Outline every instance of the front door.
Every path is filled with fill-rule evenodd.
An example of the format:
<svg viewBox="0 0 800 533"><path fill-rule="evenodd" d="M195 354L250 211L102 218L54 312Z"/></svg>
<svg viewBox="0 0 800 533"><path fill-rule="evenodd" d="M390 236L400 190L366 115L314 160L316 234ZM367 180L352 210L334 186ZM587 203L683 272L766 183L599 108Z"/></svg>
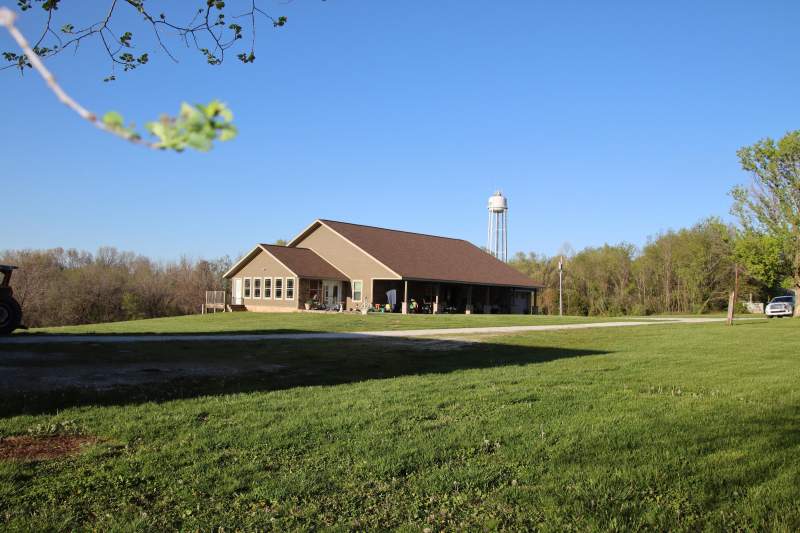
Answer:
<svg viewBox="0 0 800 533"><path fill-rule="evenodd" d="M327 307L330 308L336 307L340 302L340 282L336 281L323 280L323 290L324 302Z"/></svg>
<svg viewBox="0 0 800 533"><path fill-rule="evenodd" d="M234 278L233 288L232 295L232 304L237 305L242 305L242 278Z"/></svg>

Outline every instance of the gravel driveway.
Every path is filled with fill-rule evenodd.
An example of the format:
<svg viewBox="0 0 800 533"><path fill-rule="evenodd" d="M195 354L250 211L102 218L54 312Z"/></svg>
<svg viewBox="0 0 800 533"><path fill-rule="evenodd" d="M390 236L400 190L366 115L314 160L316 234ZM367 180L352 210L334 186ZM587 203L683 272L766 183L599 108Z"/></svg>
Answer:
<svg viewBox="0 0 800 533"><path fill-rule="evenodd" d="M547 325L425 329L385 331L299 333L251 334L188 334L166 335L161 334L121 335L16 335L0 339L0 346L14 344L80 343L110 343L175 342L254 341L283 340L327 340L360 339L371 337L407 338L426 337L444 337L531 332L635 326L676 323L675 324L725 322L725 318L715 317L697 318L645 318L629 321L615 321L579 324L563 324Z"/></svg>

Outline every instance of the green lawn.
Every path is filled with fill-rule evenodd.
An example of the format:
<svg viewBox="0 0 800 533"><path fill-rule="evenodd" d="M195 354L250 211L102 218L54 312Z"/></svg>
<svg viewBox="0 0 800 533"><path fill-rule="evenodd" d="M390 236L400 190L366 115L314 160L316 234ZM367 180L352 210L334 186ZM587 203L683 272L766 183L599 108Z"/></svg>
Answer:
<svg viewBox="0 0 800 533"><path fill-rule="evenodd" d="M0 435L75 431L102 439L81 455L66 459L28 463L0 462L0 523L4 529L191 530L229 529L437 530L760 530L797 531L800 520L800 321L746 321L729 328L722 324L653 325L610 329L541 332L484 338L480 344L428 340L384 341L377 340L187 344L0 346L0 377L11 368L22 375L44 365L66 370L75 364L137 361L155 367L171 362L191 366L217 361L253 370L230 377L184 378L154 385L31 393L0 389L5 418L0 419ZM56 404L64 407L55 414L13 414L50 412Z"/></svg>
<svg viewBox="0 0 800 533"><path fill-rule="evenodd" d="M532 315L410 315L371 313L365 316L357 313L257 313L241 312L183 316L87 325L30 329L28 333L85 334L175 334L198 333L256 333L364 331L497 326L532 325L630 320L630 318L590 317L565 317Z"/></svg>

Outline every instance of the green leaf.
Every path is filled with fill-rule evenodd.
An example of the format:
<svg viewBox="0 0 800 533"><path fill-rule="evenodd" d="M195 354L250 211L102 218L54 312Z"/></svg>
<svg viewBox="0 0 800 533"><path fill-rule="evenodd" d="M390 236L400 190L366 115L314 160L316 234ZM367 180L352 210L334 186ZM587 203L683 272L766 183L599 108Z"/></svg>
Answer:
<svg viewBox="0 0 800 533"><path fill-rule="evenodd" d="M224 122L229 122L233 120L233 115L226 105L217 100L214 100L205 106L198 105L198 108L202 109L205 115L208 119L212 119L218 116L222 118Z"/></svg>
<svg viewBox="0 0 800 533"><path fill-rule="evenodd" d="M124 120L121 114L115 111L109 111L103 116L102 121L105 125L113 129L122 128L124 124Z"/></svg>
<svg viewBox="0 0 800 533"><path fill-rule="evenodd" d="M166 135L165 126L163 122L157 121L153 121L155 122L150 122L145 125L146 129L152 134L158 137L163 140Z"/></svg>
<svg viewBox="0 0 800 533"><path fill-rule="evenodd" d="M233 125L229 124L220 129L219 140L222 141L226 141L230 140L234 138L238 135L238 129Z"/></svg>
<svg viewBox="0 0 800 533"><path fill-rule="evenodd" d="M203 121L203 114L201 110L197 106L193 106L185 102L181 104L180 114L182 119L189 121L189 120L194 121L198 120Z"/></svg>
<svg viewBox="0 0 800 533"><path fill-rule="evenodd" d="M226 122L232 122L233 120L233 114L231 110L226 106L222 105L222 107L220 110L219 114L223 119Z"/></svg>
<svg viewBox="0 0 800 533"><path fill-rule="evenodd" d="M188 136L186 141L187 145L200 151L209 151L212 146L212 141L207 136L197 133L190 133Z"/></svg>

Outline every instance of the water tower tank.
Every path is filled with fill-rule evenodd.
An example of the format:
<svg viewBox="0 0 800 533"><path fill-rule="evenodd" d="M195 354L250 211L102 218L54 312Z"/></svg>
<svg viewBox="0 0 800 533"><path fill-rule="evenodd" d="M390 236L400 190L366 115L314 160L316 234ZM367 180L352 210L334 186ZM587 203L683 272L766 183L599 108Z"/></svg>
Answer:
<svg viewBox="0 0 800 533"><path fill-rule="evenodd" d="M508 204L507 200L499 190L495 194L490 197L488 203L488 209L493 212L500 212L504 211L508 209Z"/></svg>

